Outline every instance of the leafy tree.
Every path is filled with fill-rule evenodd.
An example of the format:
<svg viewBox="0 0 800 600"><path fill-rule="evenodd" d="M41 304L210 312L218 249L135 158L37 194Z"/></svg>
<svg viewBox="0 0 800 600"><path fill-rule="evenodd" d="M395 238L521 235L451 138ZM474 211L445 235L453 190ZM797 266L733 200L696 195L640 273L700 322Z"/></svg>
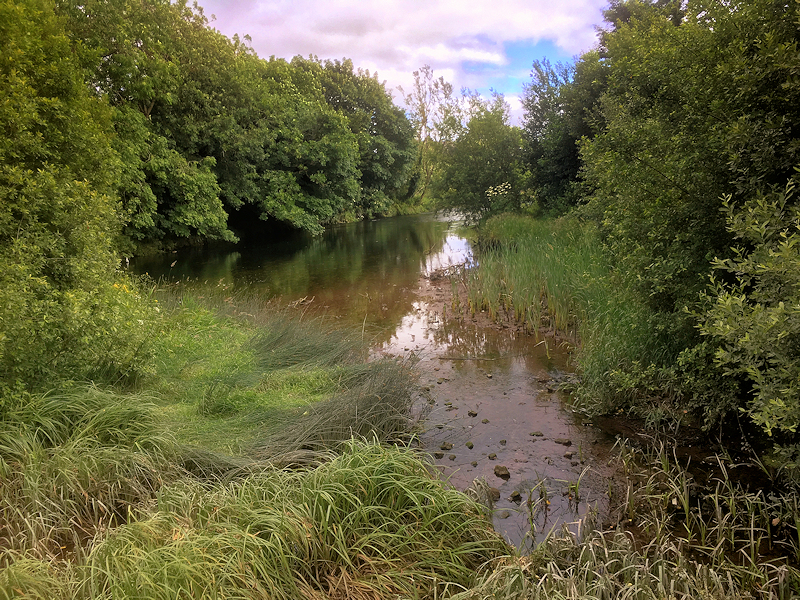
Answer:
<svg viewBox="0 0 800 600"><path fill-rule="evenodd" d="M400 201L407 187L410 167L414 157L414 130L402 110L395 106L383 83L378 81L377 76L361 69L356 70L351 60L321 62L317 60L295 57L291 63L293 67L305 70L319 81L325 99L329 106L345 115L348 119L350 130L357 138L359 150L360 193L355 211L357 215L370 217L388 212L392 204Z"/></svg>
<svg viewBox="0 0 800 600"><path fill-rule="evenodd" d="M577 178L580 165L577 133L572 131L570 120L574 116L567 112L565 91L570 84L574 74L574 66L561 64L552 66L547 59L533 62L531 82L525 85L522 102L525 112L523 130L526 142L529 166L531 173L529 184L534 190L538 204L548 212L563 212L565 207L575 203L573 185Z"/></svg>
<svg viewBox="0 0 800 600"><path fill-rule="evenodd" d="M125 160L117 190L121 200L127 236L136 241L196 236L232 240L214 171L215 158L185 152L176 142L175 131L158 126L154 120L177 101L176 94L187 77L180 58L185 55L189 32L206 29L202 13L164 0L133 1L129 0L92 0L78 4L61 0L58 8L68 19L68 28L85 70L90 87L116 108L114 119L117 131L114 148ZM208 37L220 36L208 30Z"/></svg>
<svg viewBox="0 0 800 600"><path fill-rule="evenodd" d="M462 211L474 219L481 219L495 213L518 209L521 203L520 186L521 175L522 139L520 130L508 124L508 106L501 95L495 94L490 101L480 101L472 96L472 114L463 133L445 148L445 164L438 187L443 204L448 208Z"/></svg>
<svg viewBox="0 0 800 600"><path fill-rule="evenodd" d="M115 268L118 262L112 246L118 227L115 197L111 194L119 166L112 147L112 114L107 104L89 95L60 21L47 0L0 1L0 168L0 391L5 396L10 392L41 388L68 378L118 377L136 373L145 357L138 351L146 331L137 324L150 314L125 281L118 278Z"/></svg>
<svg viewBox="0 0 800 600"><path fill-rule="evenodd" d="M732 193L734 200L753 195L760 186L788 180L797 151L793 130L799 114L783 102L797 90L782 86L791 71L777 67L767 56L796 35L785 25L788 9L778 12L770 1L731 9L714 4L690 3L680 27L656 10L640 14L605 37L609 86L602 99L605 129L583 147L585 175L594 189L588 208L602 224L610 247L654 310L679 314L685 304L693 302L703 285L711 256L725 256L731 240L719 209L721 196Z"/></svg>
<svg viewBox="0 0 800 600"><path fill-rule="evenodd" d="M410 113L410 118L416 132L416 138L418 146L416 172L416 197L418 202L422 202L441 168L444 160L443 151L462 133L465 114L461 98L454 93L452 85L441 76L435 79L433 70L429 65L425 65L414 73L414 85L409 94L399 88Z"/></svg>

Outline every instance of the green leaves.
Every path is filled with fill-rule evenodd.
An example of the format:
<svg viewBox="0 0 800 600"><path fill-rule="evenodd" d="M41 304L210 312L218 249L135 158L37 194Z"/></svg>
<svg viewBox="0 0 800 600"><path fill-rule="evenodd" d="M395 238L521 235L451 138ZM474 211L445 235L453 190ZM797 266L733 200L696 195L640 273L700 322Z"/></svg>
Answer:
<svg viewBox="0 0 800 600"><path fill-rule="evenodd" d="M715 362L729 375L740 377L748 382L752 389L746 408L752 419L769 435L776 433L796 433L800 423L800 207L793 203L796 182L792 181L780 192L759 195L739 208L728 198L723 202L729 229L745 246L735 248L733 258L713 260L714 267L721 275L720 279L713 278L705 299L709 304L700 322L700 330L717 344Z"/></svg>
<svg viewBox="0 0 800 600"><path fill-rule="evenodd" d="M467 123L464 132L444 147L445 165L438 185L442 200L446 207L460 211L477 220L494 214L519 208L521 200L520 192L522 136L520 130L507 124L508 107L501 95L496 95L491 102L475 103L471 119Z"/></svg>

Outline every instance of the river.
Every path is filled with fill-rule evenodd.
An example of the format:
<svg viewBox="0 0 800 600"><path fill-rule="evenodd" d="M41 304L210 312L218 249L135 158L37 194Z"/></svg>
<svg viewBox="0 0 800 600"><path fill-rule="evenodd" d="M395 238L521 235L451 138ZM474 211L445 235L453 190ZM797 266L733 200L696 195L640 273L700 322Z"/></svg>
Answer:
<svg viewBox="0 0 800 600"><path fill-rule="evenodd" d="M453 306L450 279L440 276L442 269L472 260L470 244L459 234L457 223L430 214L377 220L333 227L317 238L298 235L283 240L250 240L237 246L193 248L134 262L133 269L156 278L184 282L189 288L224 287L291 304L309 306L362 331L373 341L373 352L400 356L415 363L429 400L419 403L424 416L419 440L449 483L463 490L482 477L495 495L494 526L514 545L528 548L553 528L576 522L591 510L608 515L610 437L569 411L565 395L553 389L553 378L570 371L568 349L531 335L511 323L493 324Z"/></svg>

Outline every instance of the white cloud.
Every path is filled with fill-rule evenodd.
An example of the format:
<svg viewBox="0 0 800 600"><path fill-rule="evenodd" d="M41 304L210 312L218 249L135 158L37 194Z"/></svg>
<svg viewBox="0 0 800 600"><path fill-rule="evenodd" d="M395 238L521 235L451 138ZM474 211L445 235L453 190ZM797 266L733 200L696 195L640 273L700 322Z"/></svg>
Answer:
<svg viewBox="0 0 800 600"><path fill-rule="evenodd" d="M590 48L596 41L594 26L601 22L601 12L608 0L495 0L480 3L461 0L238 0L200 0L207 16L216 15L216 20L210 24L228 36L250 34L255 49L261 57L277 56L289 59L296 55L315 55L323 59L351 58L356 66L376 71L389 88L411 84L411 72L424 64L432 65L437 76L452 73L451 81L457 89L465 85L481 87L474 73L467 74L463 63L477 63L501 68L510 62L504 51L505 43L550 41L567 55L574 55Z"/></svg>

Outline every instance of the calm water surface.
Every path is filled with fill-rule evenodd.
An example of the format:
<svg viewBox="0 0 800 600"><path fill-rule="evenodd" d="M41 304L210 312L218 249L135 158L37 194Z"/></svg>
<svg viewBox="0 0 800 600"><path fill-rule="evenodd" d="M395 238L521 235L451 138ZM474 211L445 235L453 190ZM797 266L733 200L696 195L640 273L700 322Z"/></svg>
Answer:
<svg viewBox="0 0 800 600"><path fill-rule="evenodd" d="M211 287L221 288L311 307L346 324L363 327L375 341L375 351L402 356L416 363L431 400L419 402L426 415L421 441L451 484L465 490L475 478L482 478L501 495L495 506L495 527L515 545L529 547L553 527L579 520L591 506L607 513L608 437L574 417L564 406L564 398L549 388L551 376L569 369L567 351L518 330L511 324L504 330L481 326L469 315L443 311L439 301L449 280L426 278L438 269L472 260L469 243L458 234L457 224L428 214L366 222L332 228L319 238L297 236L289 240L250 242L234 248L183 250L165 257L136 261L135 270L202 290ZM509 476L498 477L495 467L506 467Z"/></svg>

